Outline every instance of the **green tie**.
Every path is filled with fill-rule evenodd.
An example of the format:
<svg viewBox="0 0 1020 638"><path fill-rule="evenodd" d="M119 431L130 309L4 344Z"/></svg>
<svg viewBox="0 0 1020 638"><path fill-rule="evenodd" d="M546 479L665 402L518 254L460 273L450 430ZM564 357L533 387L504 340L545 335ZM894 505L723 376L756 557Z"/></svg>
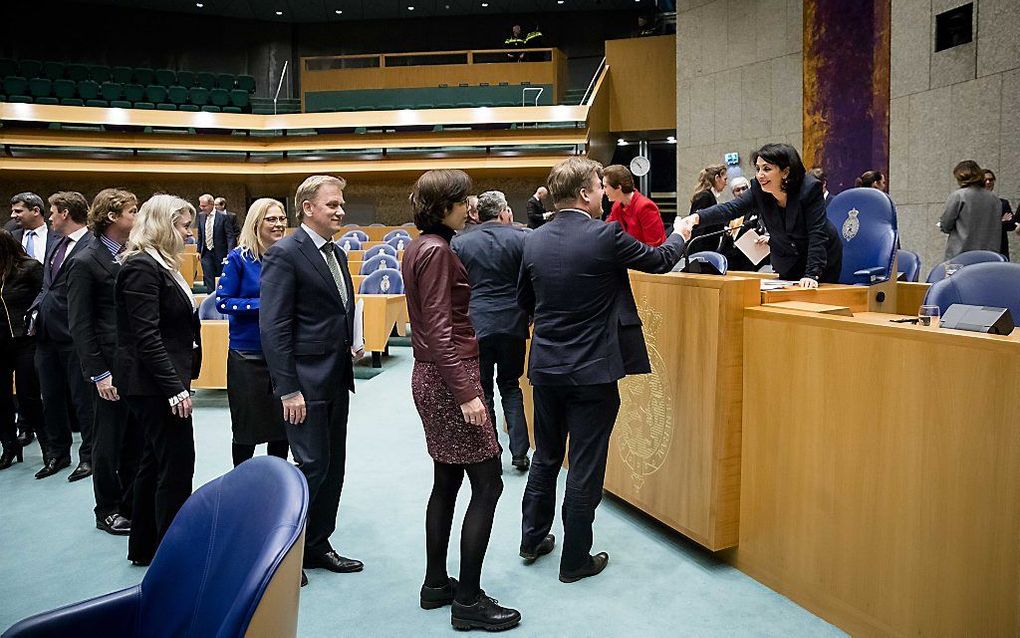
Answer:
<svg viewBox="0 0 1020 638"><path fill-rule="evenodd" d="M327 264L337 287L344 307L346 307L348 302L346 286L344 282L334 250L334 246L332 242L328 241L320 248L325 255Z"/></svg>

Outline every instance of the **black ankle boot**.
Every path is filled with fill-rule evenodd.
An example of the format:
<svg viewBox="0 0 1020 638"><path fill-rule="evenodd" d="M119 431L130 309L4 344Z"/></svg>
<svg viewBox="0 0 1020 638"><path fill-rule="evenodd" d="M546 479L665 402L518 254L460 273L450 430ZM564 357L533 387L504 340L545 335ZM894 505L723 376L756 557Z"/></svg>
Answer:
<svg viewBox="0 0 1020 638"><path fill-rule="evenodd" d="M451 577L446 585L439 587L430 587L423 584L421 588L420 597L420 604L421 608L426 610L437 609L450 604L453 602L458 581Z"/></svg>
<svg viewBox="0 0 1020 638"><path fill-rule="evenodd" d="M0 455L0 470L7 469L16 462L23 462L23 449L16 439L12 441L2 443L3 449L2 455Z"/></svg>
<svg viewBox="0 0 1020 638"><path fill-rule="evenodd" d="M451 621L453 627L458 630L483 629L490 631L500 631L509 629L517 625L521 619L521 614L516 610L498 605L496 600L485 595L484 591L480 591L479 595L473 603L468 605L460 603L454 600L452 608Z"/></svg>

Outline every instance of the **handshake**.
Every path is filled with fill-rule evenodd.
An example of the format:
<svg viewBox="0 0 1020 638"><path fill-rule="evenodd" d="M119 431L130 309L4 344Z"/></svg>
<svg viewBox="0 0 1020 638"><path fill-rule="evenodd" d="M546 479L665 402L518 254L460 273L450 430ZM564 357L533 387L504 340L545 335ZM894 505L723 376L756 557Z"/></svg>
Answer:
<svg viewBox="0 0 1020 638"><path fill-rule="evenodd" d="M685 217L676 216L673 227L673 232L681 235L686 242L690 241L693 229L697 225L699 220L697 214L693 214Z"/></svg>

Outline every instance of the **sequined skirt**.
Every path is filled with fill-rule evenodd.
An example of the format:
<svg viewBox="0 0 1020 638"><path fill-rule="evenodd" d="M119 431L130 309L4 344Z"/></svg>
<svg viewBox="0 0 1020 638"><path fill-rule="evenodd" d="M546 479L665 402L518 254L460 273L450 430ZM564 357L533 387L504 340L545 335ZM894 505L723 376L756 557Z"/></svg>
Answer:
<svg viewBox="0 0 1020 638"><path fill-rule="evenodd" d="M412 396L423 424L428 452L435 461L448 464L470 464L484 461L499 455L500 451L494 427L487 417L484 425L471 425L464 420L459 404L443 380L435 363L415 360L412 374ZM462 361L469 377L477 389L478 397L485 397L481 387L478 358Z"/></svg>

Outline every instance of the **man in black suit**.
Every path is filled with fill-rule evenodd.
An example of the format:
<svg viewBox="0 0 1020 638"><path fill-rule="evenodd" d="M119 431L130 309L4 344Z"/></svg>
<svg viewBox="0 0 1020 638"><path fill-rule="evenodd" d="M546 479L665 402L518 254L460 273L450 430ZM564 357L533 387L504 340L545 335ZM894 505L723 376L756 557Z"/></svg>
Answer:
<svg viewBox="0 0 1020 638"><path fill-rule="evenodd" d="M110 188L99 191L93 202L89 214L89 222L94 239L68 262L68 317L76 352L82 364L84 379L93 386L98 397L94 396L93 483L96 505L94 510L97 528L113 535L129 535L131 528L133 487L143 443L143 430L118 393L113 372L117 346L117 316L115 296L116 277L122 265L115 258L124 250L138 207L136 196L127 191Z"/></svg>
<svg viewBox="0 0 1020 638"><path fill-rule="evenodd" d="M676 221L676 229L658 248L645 245L623 231L619 225L599 222L603 201L602 168L598 162L576 156L554 166L547 182L556 210L554 220L530 234L525 244L518 286L518 304L535 319L528 374L534 390L534 432L536 447L522 506L523 512L521 555L528 563L551 550L555 539L549 533L554 518L556 481L566 450L566 441L569 433L569 467L562 511L565 534L559 577L562 582L571 582L600 573L610 558L605 552L590 556L595 510L601 499L610 437L620 405L617 381L626 375L651 372L637 309L629 284L628 269L665 274L677 262L690 235L689 225Z"/></svg>
<svg viewBox="0 0 1020 638"><path fill-rule="evenodd" d="M552 217L553 213L546 211L544 201L548 195L548 189L544 186L539 186L536 191L529 199L527 203L527 207L528 227L534 229L538 228L548 221Z"/></svg>
<svg viewBox="0 0 1020 638"><path fill-rule="evenodd" d="M290 448L309 485L310 503L305 544L304 567L322 568L341 573L360 571L363 563L338 555L328 540L335 528L344 477L349 394L354 390L352 357L354 292L345 254L331 239L342 226L345 181L334 176L310 176L297 188L295 203L303 222L297 231L273 245L264 256L261 277L261 310L259 319L263 350L276 394L282 400L286 433Z"/></svg>
<svg viewBox="0 0 1020 638"><path fill-rule="evenodd" d="M91 457L93 426L93 407L92 392L82 375L80 360L75 351L68 320L68 262L91 243L87 227L88 204L82 193L66 191L53 194L49 199L52 230L63 236L46 255L42 290L30 310L30 329L37 337L36 368L39 375L43 405L44 427L38 432L45 466L35 475L37 479L48 477L69 466L72 437L68 406L74 411L82 436L78 465L68 478L71 482L92 475Z"/></svg>
<svg viewBox="0 0 1020 638"><path fill-rule="evenodd" d="M501 191L488 191L479 195L477 204L480 223L474 233L457 235L451 245L466 268L471 286L469 313L478 341L481 382L491 422L495 428L494 392L493 375L498 386L509 438L513 466L524 472L529 468L528 451L530 447L519 380L523 373L529 318L516 303L516 288L527 231L513 226L513 213Z"/></svg>
<svg viewBox="0 0 1020 638"><path fill-rule="evenodd" d="M197 246L203 270L203 282L207 292L214 293L215 280L222 273L222 264L227 255L237 244L237 224L235 215L225 210L225 199L221 209L217 210L214 198L207 193L199 197L199 212L197 216Z"/></svg>

